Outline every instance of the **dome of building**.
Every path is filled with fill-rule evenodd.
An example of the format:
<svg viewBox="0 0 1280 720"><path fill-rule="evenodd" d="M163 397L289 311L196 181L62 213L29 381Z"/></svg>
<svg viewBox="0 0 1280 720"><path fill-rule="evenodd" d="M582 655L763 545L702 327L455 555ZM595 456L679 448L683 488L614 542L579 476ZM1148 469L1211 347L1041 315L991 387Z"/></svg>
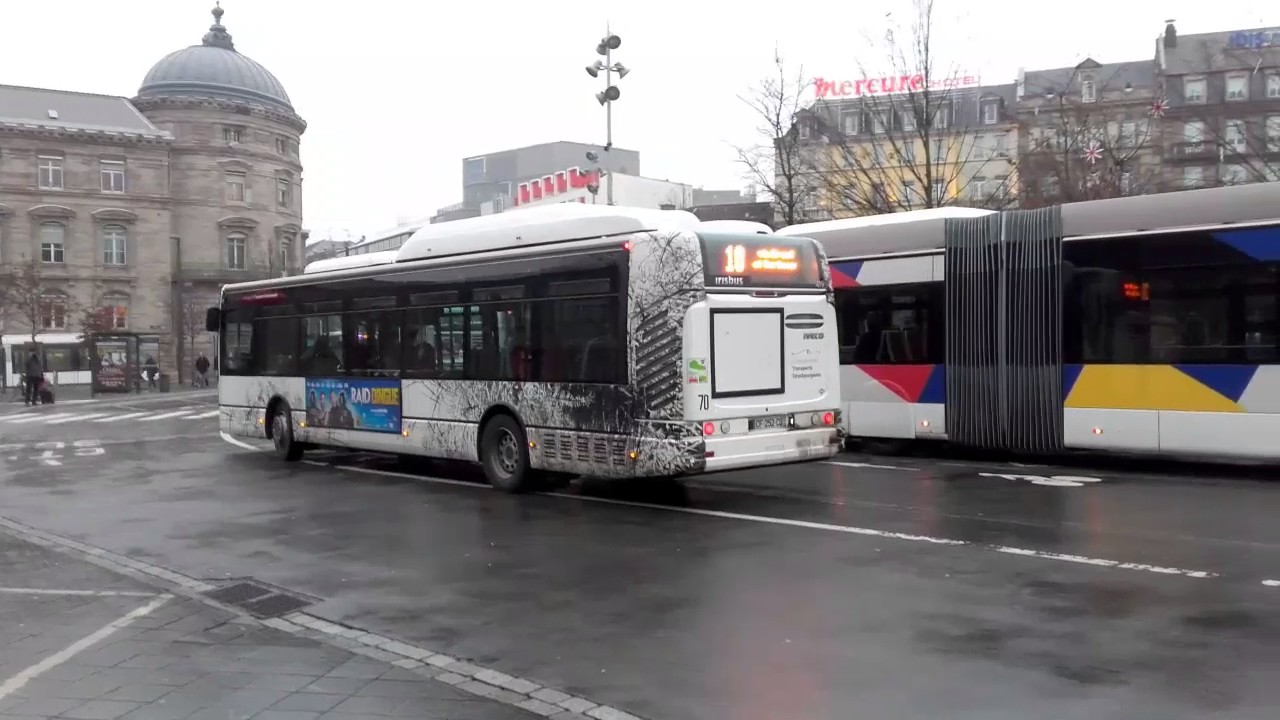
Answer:
<svg viewBox="0 0 1280 720"><path fill-rule="evenodd" d="M231 36L221 22L224 12L218 3L212 11L214 22L200 45L194 45L169 54L156 63L147 74L138 92L138 98L145 99L171 97L202 97L250 102L293 113L291 102L283 86L275 76L260 64L236 51Z"/></svg>

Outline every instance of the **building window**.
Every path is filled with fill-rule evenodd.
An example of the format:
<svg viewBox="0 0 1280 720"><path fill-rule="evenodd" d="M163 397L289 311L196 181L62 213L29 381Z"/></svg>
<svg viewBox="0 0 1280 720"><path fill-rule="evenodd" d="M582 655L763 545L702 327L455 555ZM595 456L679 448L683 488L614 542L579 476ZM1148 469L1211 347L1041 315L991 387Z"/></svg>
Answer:
<svg viewBox="0 0 1280 720"><path fill-rule="evenodd" d="M246 235L236 233L231 235L226 238L226 259L227 267L231 269L245 269L246 265Z"/></svg>
<svg viewBox="0 0 1280 720"><path fill-rule="evenodd" d="M1265 132L1267 148L1269 152L1280 152L1280 115L1271 115L1266 118L1265 123Z"/></svg>
<svg viewBox="0 0 1280 720"><path fill-rule="evenodd" d="M1041 192L1044 197L1049 198L1056 197L1059 193L1059 181L1057 177L1049 177L1041 179Z"/></svg>
<svg viewBox="0 0 1280 720"><path fill-rule="evenodd" d="M103 257L103 265L122 266L126 264L127 256L127 232L125 227L118 225L106 225L102 231Z"/></svg>
<svg viewBox="0 0 1280 720"><path fill-rule="evenodd" d="M1226 91L1225 96L1227 101L1241 101L1248 99L1248 82L1249 76L1241 74L1234 74L1226 76Z"/></svg>
<svg viewBox="0 0 1280 720"><path fill-rule="evenodd" d="M919 194L915 182L911 180L905 180L903 183L903 197L905 204L909 207L916 205L919 198Z"/></svg>
<svg viewBox="0 0 1280 720"><path fill-rule="evenodd" d="M1266 76L1266 98L1280 98L1280 73L1271 73Z"/></svg>
<svg viewBox="0 0 1280 720"><path fill-rule="evenodd" d="M100 160L101 191L111 193L125 193L125 162L118 160Z"/></svg>
<svg viewBox="0 0 1280 720"><path fill-rule="evenodd" d="M222 128L223 141L232 144L237 144L243 142L245 132L243 128L230 126Z"/></svg>
<svg viewBox="0 0 1280 720"><path fill-rule="evenodd" d="M936 129L947 129L950 125L950 107L949 103L942 103L936 107L936 109L933 120L933 127Z"/></svg>
<svg viewBox="0 0 1280 720"><path fill-rule="evenodd" d="M102 313L105 323L110 330L122 330L128 328L129 298L123 294L114 293L103 296L102 305Z"/></svg>
<svg viewBox="0 0 1280 720"><path fill-rule="evenodd" d="M841 123L842 133L846 135L855 135L859 132L858 113L854 112L850 112L841 116Z"/></svg>
<svg viewBox="0 0 1280 720"><path fill-rule="evenodd" d="M995 100L986 100L981 103L981 123L987 125L997 124L999 112L999 101Z"/></svg>
<svg viewBox="0 0 1280 720"><path fill-rule="evenodd" d="M995 186L993 192L993 198L1000 200L1004 199L1007 195L1009 189L1008 176L995 176Z"/></svg>
<svg viewBox="0 0 1280 720"><path fill-rule="evenodd" d="M41 295L38 301L41 330L61 330L67 328L67 298L64 294L50 292Z"/></svg>
<svg viewBox="0 0 1280 720"><path fill-rule="evenodd" d="M57 222L46 222L41 224L39 229L41 248L41 262L46 263L65 263L65 255L66 226Z"/></svg>
<svg viewBox="0 0 1280 720"><path fill-rule="evenodd" d="M876 134L883 134L887 132L890 120L889 119L890 115L888 110L882 110L873 112L873 132Z"/></svg>
<svg viewBox="0 0 1280 720"><path fill-rule="evenodd" d="M801 120L798 124L798 128L799 138L803 140L809 139L811 134L809 125L807 121Z"/></svg>
<svg viewBox="0 0 1280 720"><path fill-rule="evenodd" d="M1244 184L1249 181L1249 174L1248 169L1244 165L1236 164L1223 165L1221 180L1224 185L1235 185Z"/></svg>
<svg viewBox="0 0 1280 720"><path fill-rule="evenodd" d="M292 205L292 185L289 178L277 178L276 184L277 188L277 207L283 209L289 209Z"/></svg>
<svg viewBox="0 0 1280 720"><path fill-rule="evenodd" d="M245 202L247 197L246 192L246 173L242 172L228 172L224 174L225 192L226 201L235 202Z"/></svg>
<svg viewBox="0 0 1280 720"><path fill-rule="evenodd" d="M1002 133L994 136L993 154L998 157L1008 157L1007 134Z"/></svg>
<svg viewBox="0 0 1280 720"><path fill-rule="evenodd" d="M1091 78L1087 79L1083 79L1081 83L1081 96L1082 102L1089 103L1097 102L1096 82Z"/></svg>
<svg viewBox="0 0 1280 720"><path fill-rule="evenodd" d="M1204 104L1207 92L1207 82L1205 78L1201 77L1188 78L1183 79L1183 90L1184 102L1188 104Z"/></svg>
<svg viewBox="0 0 1280 720"><path fill-rule="evenodd" d="M1126 171L1121 173L1120 180L1120 190L1122 195L1128 195L1132 193L1133 189L1133 177L1131 172Z"/></svg>
<svg viewBox="0 0 1280 720"><path fill-rule="evenodd" d="M1245 152L1247 143L1247 126L1245 120L1228 120L1225 125L1224 140L1227 147L1235 152Z"/></svg>
<svg viewBox="0 0 1280 720"><path fill-rule="evenodd" d="M1132 147L1138 144L1137 139L1138 134L1137 127L1137 123L1133 121L1120 122L1119 129L1119 142L1122 147Z"/></svg>
<svg viewBox="0 0 1280 720"><path fill-rule="evenodd" d="M63 157L51 155L38 155L38 184L40 189L64 189L64 180Z"/></svg>
<svg viewBox="0 0 1280 720"><path fill-rule="evenodd" d="M1201 187L1204 183L1205 169L1203 166L1188 166L1183 168L1183 184L1186 189L1193 189Z"/></svg>
<svg viewBox="0 0 1280 720"><path fill-rule="evenodd" d="M902 130L906 132L914 132L916 129L916 124L915 107L910 107L900 113Z"/></svg>
<svg viewBox="0 0 1280 720"><path fill-rule="evenodd" d="M946 181L934 181L932 185L932 199L935 206L941 205L945 200L947 196L947 185Z"/></svg>
<svg viewBox="0 0 1280 720"><path fill-rule="evenodd" d="M1205 121L1186 121L1183 127L1183 141L1191 151L1198 151L1202 149L1205 135Z"/></svg>
<svg viewBox="0 0 1280 720"><path fill-rule="evenodd" d="M286 235L281 238L280 247L280 265L282 274L288 274L291 267L290 259L293 247L293 235Z"/></svg>
<svg viewBox="0 0 1280 720"><path fill-rule="evenodd" d="M970 184L969 190L970 200L978 202L984 201L988 197L987 178L979 176L973 178Z"/></svg>

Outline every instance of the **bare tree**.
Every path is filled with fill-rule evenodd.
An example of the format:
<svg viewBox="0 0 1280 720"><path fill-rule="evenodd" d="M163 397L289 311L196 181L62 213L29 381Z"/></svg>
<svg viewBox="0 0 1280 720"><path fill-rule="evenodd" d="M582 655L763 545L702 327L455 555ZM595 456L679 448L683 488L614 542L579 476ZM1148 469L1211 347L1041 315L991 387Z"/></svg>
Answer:
<svg viewBox="0 0 1280 720"><path fill-rule="evenodd" d="M1039 207L1057 203L1099 199L1159 191L1161 185L1156 137L1153 131L1153 86L1156 68L1149 62L1132 62L1104 65L1090 59L1071 69L1043 71L1028 76L1023 91L1025 108L1020 119L1020 177L1022 184L1020 195L1023 207Z"/></svg>
<svg viewBox="0 0 1280 720"><path fill-rule="evenodd" d="M795 120L803 111L804 91L807 86L802 67L792 72L775 50L774 73L760 82L748 95L739 97L753 111L757 125L757 143L734 148L749 182L764 191L775 208L775 212L784 226L805 222L805 210L817 196L812 178L813 162L807 155Z"/></svg>
<svg viewBox="0 0 1280 720"><path fill-rule="evenodd" d="M45 330L65 328L75 312L73 300L54 282L42 275L38 261L27 260L13 264L4 282L0 287L0 305L7 319L13 319L26 328L33 344L37 341L37 336Z"/></svg>
<svg viewBox="0 0 1280 720"><path fill-rule="evenodd" d="M862 66L863 80L838 84L818 78L814 84L819 101L812 112L815 134L831 147L819 156L823 195L837 212L853 215L876 214L960 204L999 208L1009 203L1012 173L1013 85L977 91L978 80L939 59L935 41L936 21L933 0L914 0L912 13L904 28L888 29L881 44L868 39L880 67L885 57L891 59L888 77L877 77Z"/></svg>

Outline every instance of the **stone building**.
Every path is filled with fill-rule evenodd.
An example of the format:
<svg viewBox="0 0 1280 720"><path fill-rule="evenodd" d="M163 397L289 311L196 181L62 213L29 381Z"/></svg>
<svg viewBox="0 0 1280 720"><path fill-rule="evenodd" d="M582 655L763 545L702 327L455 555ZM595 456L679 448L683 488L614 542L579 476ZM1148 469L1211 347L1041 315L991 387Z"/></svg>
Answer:
<svg viewBox="0 0 1280 720"><path fill-rule="evenodd" d="M281 83L264 67L238 52L222 20L223 9L214 7L214 22L201 42L160 58L146 75L135 99L67 91L0 86L0 257L5 271L0 286L8 289L2 330L8 345L24 334L29 343L33 319L50 347L82 333L87 308L102 308L95 324L139 336L142 356L153 355L164 370L188 377L195 352L213 356L212 337L203 332L204 309L215 301L221 284L288 274L302 267L305 238L302 226L300 139L306 128ZM65 382L87 381L87 355L61 351L47 357L47 368Z"/></svg>

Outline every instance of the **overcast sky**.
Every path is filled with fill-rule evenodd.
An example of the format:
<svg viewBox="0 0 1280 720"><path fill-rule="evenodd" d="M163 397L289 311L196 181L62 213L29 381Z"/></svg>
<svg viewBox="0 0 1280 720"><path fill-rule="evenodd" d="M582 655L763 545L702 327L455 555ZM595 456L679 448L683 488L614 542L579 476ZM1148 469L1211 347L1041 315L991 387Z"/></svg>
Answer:
<svg viewBox="0 0 1280 720"><path fill-rule="evenodd" d="M795 0L753 3L740 0L645 0L641 2L490 0L483 2L384 0L223 0L224 22L240 51L264 65L282 81L309 128L302 140L305 222L313 237L370 234L461 200L462 157L553 140L604 142L604 112L592 96L601 87L584 72L608 23L623 42L615 58L634 70L621 84L614 125L615 144L640 151L643 174L716 190L746 186L731 146L755 143L755 122L739 99L769 69L774 47L809 75L855 77L860 67L893 69L864 39L882 37L890 14L905 18L911 0ZM937 0L936 54L980 74L984 83L1011 82L1019 69L1070 66L1089 55L1102 62L1149 58L1166 18L1175 18L1181 34L1280 25L1280 14L1272 0L1241 0L1221 5L1201 0L1069 0L1056 9L1021 0ZM212 0L3 0L0 83L133 96L150 66L168 52L199 42L211 21Z"/></svg>

